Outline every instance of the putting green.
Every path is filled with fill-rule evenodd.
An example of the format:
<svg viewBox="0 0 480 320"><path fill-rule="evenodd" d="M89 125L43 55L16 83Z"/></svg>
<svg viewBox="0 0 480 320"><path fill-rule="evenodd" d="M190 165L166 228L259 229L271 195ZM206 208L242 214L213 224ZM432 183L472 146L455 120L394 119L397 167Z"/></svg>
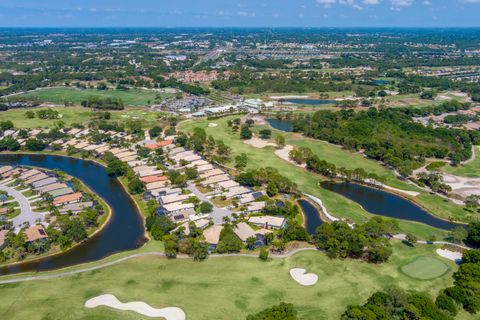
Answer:
<svg viewBox="0 0 480 320"><path fill-rule="evenodd" d="M406 275L416 279L424 280L428 280L437 278L443 275L448 272L450 268L443 262L433 257L429 257L421 256L410 262L402 266L400 269Z"/></svg>

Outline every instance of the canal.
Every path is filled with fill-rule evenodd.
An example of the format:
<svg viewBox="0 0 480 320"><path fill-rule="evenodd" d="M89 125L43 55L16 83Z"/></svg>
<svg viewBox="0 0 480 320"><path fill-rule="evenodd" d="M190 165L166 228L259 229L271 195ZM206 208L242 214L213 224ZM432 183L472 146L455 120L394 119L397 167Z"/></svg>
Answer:
<svg viewBox="0 0 480 320"><path fill-rule="evenodd" d="M109 204L112 210L112 216L107 225L96 235L79 245L64 253L34 261L17 264L0 268L0 275L12 274L22 272L36 272L57 269L88 262L98 260L117 252L139 248L147 241L144 235L144 228L143 221L135 204L118 180L108 175L104 167L91 161L53 155L0 154L0 164L35 166L48 169L57 169L79 179Z"/></svg>

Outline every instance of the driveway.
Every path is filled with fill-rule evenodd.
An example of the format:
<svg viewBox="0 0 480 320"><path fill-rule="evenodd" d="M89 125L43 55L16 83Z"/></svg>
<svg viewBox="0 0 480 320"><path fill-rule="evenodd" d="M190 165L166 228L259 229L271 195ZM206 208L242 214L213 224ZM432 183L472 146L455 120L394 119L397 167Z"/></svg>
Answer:
<svg viewBox="0 0 480 320"><path fill-rule="evenodd" d="M29 201L22 193L12 188L8 187L4 185L0 185L0 190L5 191L11 196L15 198L19 205L21 211L19 215L11 220L15 228L20 227L24 222L28 222L32 225L36 224L37 220L43 221L44 217L40 214L32 211Z"/></svg>
<svg viewBox="0 0 480 320"><path fill-rule="evenodd" d="M187 189L191 191L195 196L203 202L207 202L212 204L213 208L211 213L210 214L212 217L214 223L220 225L224 223L223 220L224 217L228 217L231 218L232 213L233 212L229 210L224 208L219 208L214 205L203 193L199 191L193 183L189 182L187 186Z"/></svg>

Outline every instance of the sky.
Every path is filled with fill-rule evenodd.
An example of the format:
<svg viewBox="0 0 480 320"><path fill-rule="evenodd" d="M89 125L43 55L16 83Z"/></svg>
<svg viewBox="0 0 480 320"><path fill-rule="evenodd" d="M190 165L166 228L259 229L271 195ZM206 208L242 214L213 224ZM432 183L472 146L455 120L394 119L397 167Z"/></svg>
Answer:
<svg viewBox="0 0 480 320"><path fill-rule="evenodd" d="M0 0L0 27L480 27L480 0Z"/></svg>

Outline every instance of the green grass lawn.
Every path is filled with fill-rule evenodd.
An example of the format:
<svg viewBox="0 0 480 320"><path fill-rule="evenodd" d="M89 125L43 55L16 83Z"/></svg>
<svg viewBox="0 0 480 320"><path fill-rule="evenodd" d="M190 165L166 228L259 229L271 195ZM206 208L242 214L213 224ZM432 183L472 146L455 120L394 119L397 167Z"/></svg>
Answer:
<svg viewBox="0 0 480 320"><path fill-rule="evenodd" d="M62 104L66 101L72 101L77 104L79 104L84 100L86 100L90 97L113 98L120 98L128 106L146 106L149 102L154 103L155 98L158 94L163 98L172 97L172 94L156 92L158 91L148 90L134 89L126 91L116 90L108 90L104 91L93 89L80 89L72 87L64 87L60 88L46 88L17 95L14 97L31 98L46 102L58 104Z"/></svg>
<svg viewBox="0 0 480 320"><path fill-rule="evenodd" d="M239 137L239 133L233 133L226 123L230 117L213 120L205 120L185 121L179 124L179 130L190 132L196 127L200 127L206 130L207 134L224 141L224 143L232 148L232 158L241 153L248 154L248 168L257 168L269 166L277 169L282 174L296 183L301 191L319 197L324 203L330 212L338 217L349 218L359 223L363 223L373 216L356 203L338 194L319 187L321 178L305 170L291 164L276 156L272 147L268 147L261 149L245 144ZM451 215L463 218L469 213L460 207L450 203L444 203L441 198L429 195L425 195L418 200L428 209L432 206L435 210L429 210L437 215L447 218ZM420 223L405 221L400 221L400 228L406 233L410 232L424 239L428 239L430 235L435 235L438 239L442 239L446 236L446 232ZM313 145L317 148L326 148L334 155L330 158L344 158L344 163L349 160L352 154L335 146L318 142ZM388 170L371 160L369 160L355 154L353 164L371 166L380 171ZM399 186L405 189L412 188L399 181L393 186ZM208 127L210 121L219 124L215 127ZM229 165L233 166L233 159ZM278 135L278 130L273 132ZM322 154L318 155L323 158Z"/></svg>
<svg viewBox="0 0 480 320"><path fill-rule="evenodd" d="M286 259L275 259L265 263L254 257L224 257L212 258L200 263L187 259L170 260L157 257L144 257L126 261L108 268L60 278L6 285L0 285L0 313L7 319L148 319L135 313L118 311L105 307L88 309L83 306L87 299L103 294L114 294L123 302L141 300L155 307L177 306L185 310L188 320L244 320L247 314L258 312L268 306L277 304L281 301L292 303L297 307L301 320L338 319L348 304L362 303L375 291L394 284L402 288L422 291L433 297L442 289L452 284L451 271L433 280L420 281L403 274L398 267L418 257L435 257L434 246L409 247L394 241L394 253L389 262L379 265L350 260L331 260L322 252L303 252ZM298 266L319 275L319 283L310 287L302 287L290 278L288 270ZM456 269L455 263L444 260L452 270ZM464 315L462 319L474 319Z"/></svg>
<svg viewBox="0 0 480 320"><path fill-rule="evenodd" d="M448 165L441 168L441 170L454 175L473 178L479 178L480 176L480 146L475 146L475 153L476 157L475 160L464 165L454 166L452 166Z"/></svg>
<svg viewBox="0 0 480 320"><path fill-rule="evenodd" d="M50 120L46 119L39 119L36 117L32 119L27 119L24 113L28 110L35 112L43 108L12 109L7 111L1 112L0 116L2 120L11 120L17 128L52 128L58 120L62 120L67 127L74 123L86 124L91 121L94 113L90 109L81 107L55 107L50 109L58 111L61 115L61 119ZM130 107L120 111L109 111L112 117L110 121L123 122L134 119L135 120L141 120L145 128L158 124L158 118L164 113L158 112L151 112L144 108L134 107Z"/></svg>
<svg viewBox="0 0 480 320"><path fill-rule="evenodd" d="M439 259L432 257L422 256L416 258L412 261L404 265L400 268L402 272L411 277L416 279L423 280L429 280L437 278L442 276L450 270L449 266Z"/></svg>

